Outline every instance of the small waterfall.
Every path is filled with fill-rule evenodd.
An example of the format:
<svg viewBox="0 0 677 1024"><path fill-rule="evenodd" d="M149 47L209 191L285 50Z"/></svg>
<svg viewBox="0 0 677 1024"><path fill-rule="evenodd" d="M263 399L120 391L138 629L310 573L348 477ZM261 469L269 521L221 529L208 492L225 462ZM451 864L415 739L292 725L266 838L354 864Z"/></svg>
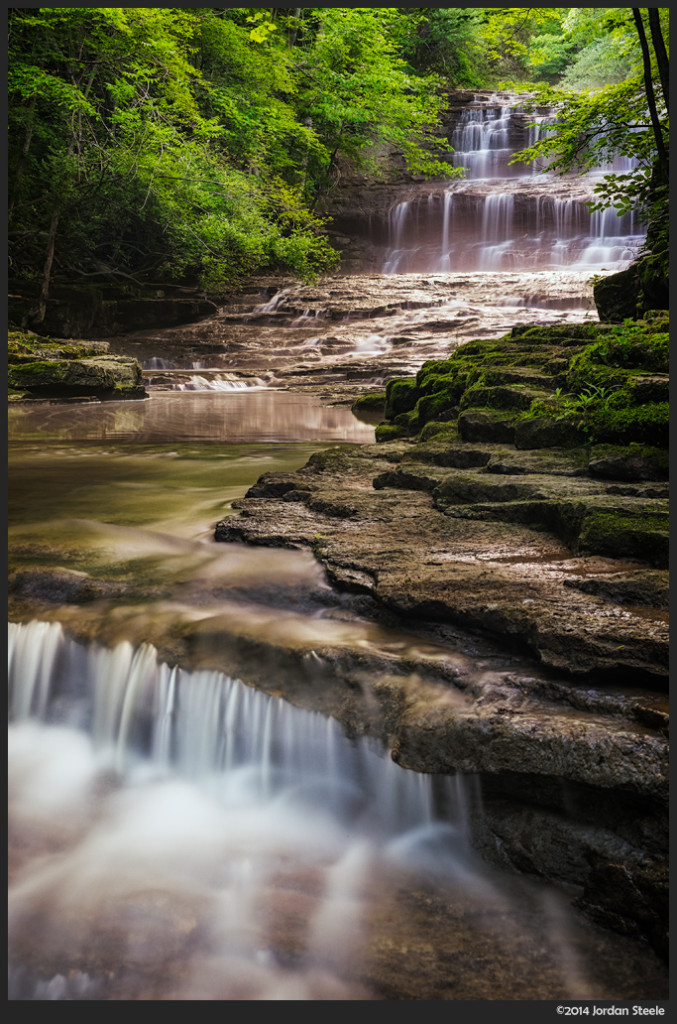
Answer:
<svg viewBox="0 0 677 1024"><path fill-rule="evenodd" d="M481 270L498 270L503 269L504 259L511 245L514 232L513 226L514 212L514 194L498 193L485 197L482 226Z"/></svg>
<svg viewBox="0 0 677 1024"><path fill-rule="evenodd" d="M33 622L27 625L8 624L9 722L31 721L88 731L98 763L125 776L150 770L176 773L226 800L245 779L247 793L259 800L275 796L337 813L349 805L369 822L369 829L388 837L435 822L432 778L402 769L365 739L347 740L336 721L289 704L216 671L189 671L159 663L155 649L146 644L136 650L126 642L112 649L85 647L65 637L61 625ZM462 801L453 800L460 816L455 825L466 830Z"/></svg>
<svg viewBox="0 0 677 1024"><path fill-rule="evenodd" d="M246 390L257 386L261 386L262 382L258 379L247 380L231 375L220 374L208 378L201 375L192 376L189 380L175 385L172 389L180 392L193 391L218 391L229 392Z"/></svg>
<svg viewBox="0 0 677 1024"><path fill-rule="evenodd" d="M446 190L444 197L443 225L442 236L442 243L439 266L438 268L440 272L451 271L450 244L450 218L453 200L453 194L450 190Z"/></svg>
<svg viewBox="0 0 677 1024"><path fill-rule="evenodd" d="M275 312L286 300L290 292L290 288L284 288L277 292L266 302L258 304L246 319L250 319L259 315Z"/></svg>
<svg viewBox="0 0 677 1024"><path fill-rule="evenodd" d="M483 179L508 176L508 161L511 155L509 142L510 124L512 109L504 106L498 109L492 107L468 108L463 111L458 125L452 134L451 143L454 150L453 166L465 168L467 179Z"/></svg>
<svg viewBox="0 0 677 1024"><path fill-rule="evenodd" d="M172 370L177 368L175 362L161 357L152 357L140 363L142 369L149 370Z"/></svg>
<svg viewBox="0 0 677 1024"><path fill-rule="evenodd" d="M397 204L389 213L388 226L390 245L382 273L396 273L399 268L400 259L402 254L404 232L412 202L406 201Z"/></svg>
<svg viewBox="0 0 677 1024"><path fill-rule="evenodd" d="M489 903L495 890L468 844L468 802L479 798L462 780L434 778L402 769L366 739L348 740L334 720L296 707L216 671L188 671L160 663L153 647L121 643L111 650L76 643L65 636L60 625L35 622L8 628L9 708L9 813L12 860L9 895L9 999L19 1000L147 999L151 998L254 999L362 998L360 956L371 926L370 906L391 897L394 880L412 872L432 884L440 878Z"/></svg>

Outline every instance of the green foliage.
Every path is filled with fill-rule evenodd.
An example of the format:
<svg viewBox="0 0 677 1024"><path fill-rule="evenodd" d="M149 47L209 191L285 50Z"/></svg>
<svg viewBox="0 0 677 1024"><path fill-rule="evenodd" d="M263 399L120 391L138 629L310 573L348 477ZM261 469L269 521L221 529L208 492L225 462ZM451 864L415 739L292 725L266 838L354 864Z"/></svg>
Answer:
<svg viewBox="0 0 677 1024"><path fill-rule="evenodd" d="M563 21L569 9L547 8L479 8L483 26L482 35L493 80L508 79L526 81L558 74L566 60L567 52L561 41Z"/></svg>
<svg viewBox="0 0 677 1024"><path fill-rule="evenodd" d="M314 176L316 188L325 189L339 179L341 160L358 169L378 173L385 145L401 151L410 170L415 173L455 176L456 172L441 158L448 149L437 134L438 120L443 104L438 81L432 77L422 78L410 74L399 51L400 19L396 9L370 8L322 8L317 10L318 31L306 50L302 49L296 57L299 81L299 114L306 123L311 124L323 142L328 158L317 153L309 154L309 171Z"/></svg>
<svg viewBox="0 0 677 1024"><path fill-rule="evenodd" d="M43 271L72 280L74 274L136 282L188 279L218 296L250 272L280 268L310 280L337 265L338 258L312 209L335 179L342 160L366 170L378 167L379 146L399 147L412 169L422 173L451 173L440 154L436 127L441 104L436 81L411 75L400 54L406 20L396 9L301 9L300 17L285 9L188 8L12 8L9 17L9 239L10 275L38 282Z"/></svg>
<svg viewBox="0 0 677 1024"><path fill-rule="evenodd" d="M404 44L404 52L411 65L420 72L438 74L447 85L453 88L482 88L486 83L487 60L486 48L480 35L482 9L472 8L435 8L427 10L427 15L412 22L409 35Z"/></svg>

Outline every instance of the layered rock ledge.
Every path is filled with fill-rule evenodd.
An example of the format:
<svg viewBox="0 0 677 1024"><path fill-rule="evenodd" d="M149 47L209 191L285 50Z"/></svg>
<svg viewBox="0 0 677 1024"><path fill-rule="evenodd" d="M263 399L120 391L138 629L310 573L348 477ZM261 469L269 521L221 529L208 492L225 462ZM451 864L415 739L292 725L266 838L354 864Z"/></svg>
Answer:
<svg viewBox="0 0 677 1024"><path fill-rule="evenodd" d="M297 473L264 475L215 530L216 540L311 549L337 587L370 600L405 624L428 624L442 640L464 629L532 659L533 672L486 671L469 678L440 663L436 674L346 680L345 701L332 711L354 732L378 732L400 764L424 772L480 776L486 803L476 839L490 857L567 885L586 910L614 927L646 936L661 952L666 949L667 821L667 534L668 528L666 323L657 319L630 327L578 326L518 328L504 339L468 343L444 361L425 364L415 379L392 380L383 399L387 422L376 431L381 444L338 448L317 454ZM317 693L309 692L301 699L312 706Z"/></svg>
<svg viewBox="0 0 677 1024"><path fill-rule="evenodd" d="M109 354L109 342L75 341L55 340L30 333L10 331L8 335L8 396L10 401L46 398L94 398L119 400L145 398L147 394L143 384L141 367L135 358Z"/></svg>

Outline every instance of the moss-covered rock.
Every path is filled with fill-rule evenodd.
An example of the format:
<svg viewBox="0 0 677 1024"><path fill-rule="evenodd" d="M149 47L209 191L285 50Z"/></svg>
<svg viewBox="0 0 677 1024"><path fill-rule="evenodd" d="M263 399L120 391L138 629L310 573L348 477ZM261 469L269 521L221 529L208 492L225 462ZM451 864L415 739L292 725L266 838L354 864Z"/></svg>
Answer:
<svg viewBox="0 0 677 1024"><path fill-rule="evenodd" d="M386 389L386 407L385 412L386 418L393 418L399 414L413 411L418 398L416 381L411 378L389 380Z"/></svg>
<svg viewBox="0 0 677 1024"><path fill-rule="evenodd" d="M467 442L514 443L515 437L515 417L497 410L483 410L481 411L468 411L461 414L458 420L458 431L462 439Z"/></svg>
<svg viewBox="0 0 677 1024"><path fill-rule="evenodd" d="M658 568L668 568L669 540L669 523L667 514L648 509L640 514L627 510L599 509L588 512L584 518L579 535L579 548L582 553L591 552L598 554L640 559Z"/></svg>
<svg viewBox="0 0 677 1024"><path fill-rule="evenodd" d="M399 439L409 435L408 429L404 427L385 423L379 424L376 428L375 435L376 441L380 443Z"/></svg>
<svg viewBox="0 0 677 1024"><path fill-rule="evenodd" d="M546 417L524 419L516 422L514 428L514 442L516 448L525 450L551 448L573 448L585 443L586 436L581 427L571 423Z"/></svg>
<svg viewBox="0 0 677 1024"><path fill-rule="evenodd" d="M485 474L465 474L461 472L456 472L443 479L435 493L436 504L440 507L451 504L461 504L489 502L512 502L543 496L542 489L535 480L517 480L510 478L492 477Z"/></svg>
<svg viewBox="0 0 677 1024"><path fill-rule="evenodd" d="M381 418L385 417L386 397L386 392L377 392L364 395L355 400L352 406L353 413L358 416L363 413L374 414L380 414Z"/></svg>
<svg viewBox="0 0 677 1024"><path fill-rule="evenodd" d="M589 456L589 471L592 476L603 479L627 481L663 481L668 479L669 467L669 458L667 450L633 443L627 446L600 445L591 449Z"/></svg>
<svg viewBox="0 0 677 1024"><path fill-rule="evenodd" d="M19 332L10 332L8 336L8 387L14 398L19 394L28 398L63 398L96 397L107 399L147 398L143 382L141 367L134 358L109 355L107 343L65 342Z"/></svg>
<svg viewBox="0 0 677 1024"><path fill-rule="evenodd" d="M452 438L458 435L457 426L455 422L446 422L433 420L427 423L420 432L419 439L422 443L435 438L447 437Z"/></svg>
<svg viewBox="0 0 677 1024"><path fill-rule="evenodd" d="M465 391L460 404L461 411L472 408L485 408L515 410L527 410L531 408L533 402L543 397L542 393L529 388L505 385L497 386L488 386L484 384L476 384ZM494 373L494 379L498 376Z"/></svg>

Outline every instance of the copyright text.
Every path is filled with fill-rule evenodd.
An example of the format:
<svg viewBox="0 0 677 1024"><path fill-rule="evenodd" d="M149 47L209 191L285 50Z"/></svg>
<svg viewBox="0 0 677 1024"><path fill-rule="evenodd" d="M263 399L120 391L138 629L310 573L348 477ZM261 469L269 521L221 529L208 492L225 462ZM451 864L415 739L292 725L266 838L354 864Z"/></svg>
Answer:
<svg viewBox="0 0 677 1024"><path fill-rule="evenodd" d="M557 1009L557 1014L563 1016L665 1016L665 1008L661 1006L644 1006L624 1007L612 1006L608 1007L590 1006L565 1006L559 1005Z"/></svg>

